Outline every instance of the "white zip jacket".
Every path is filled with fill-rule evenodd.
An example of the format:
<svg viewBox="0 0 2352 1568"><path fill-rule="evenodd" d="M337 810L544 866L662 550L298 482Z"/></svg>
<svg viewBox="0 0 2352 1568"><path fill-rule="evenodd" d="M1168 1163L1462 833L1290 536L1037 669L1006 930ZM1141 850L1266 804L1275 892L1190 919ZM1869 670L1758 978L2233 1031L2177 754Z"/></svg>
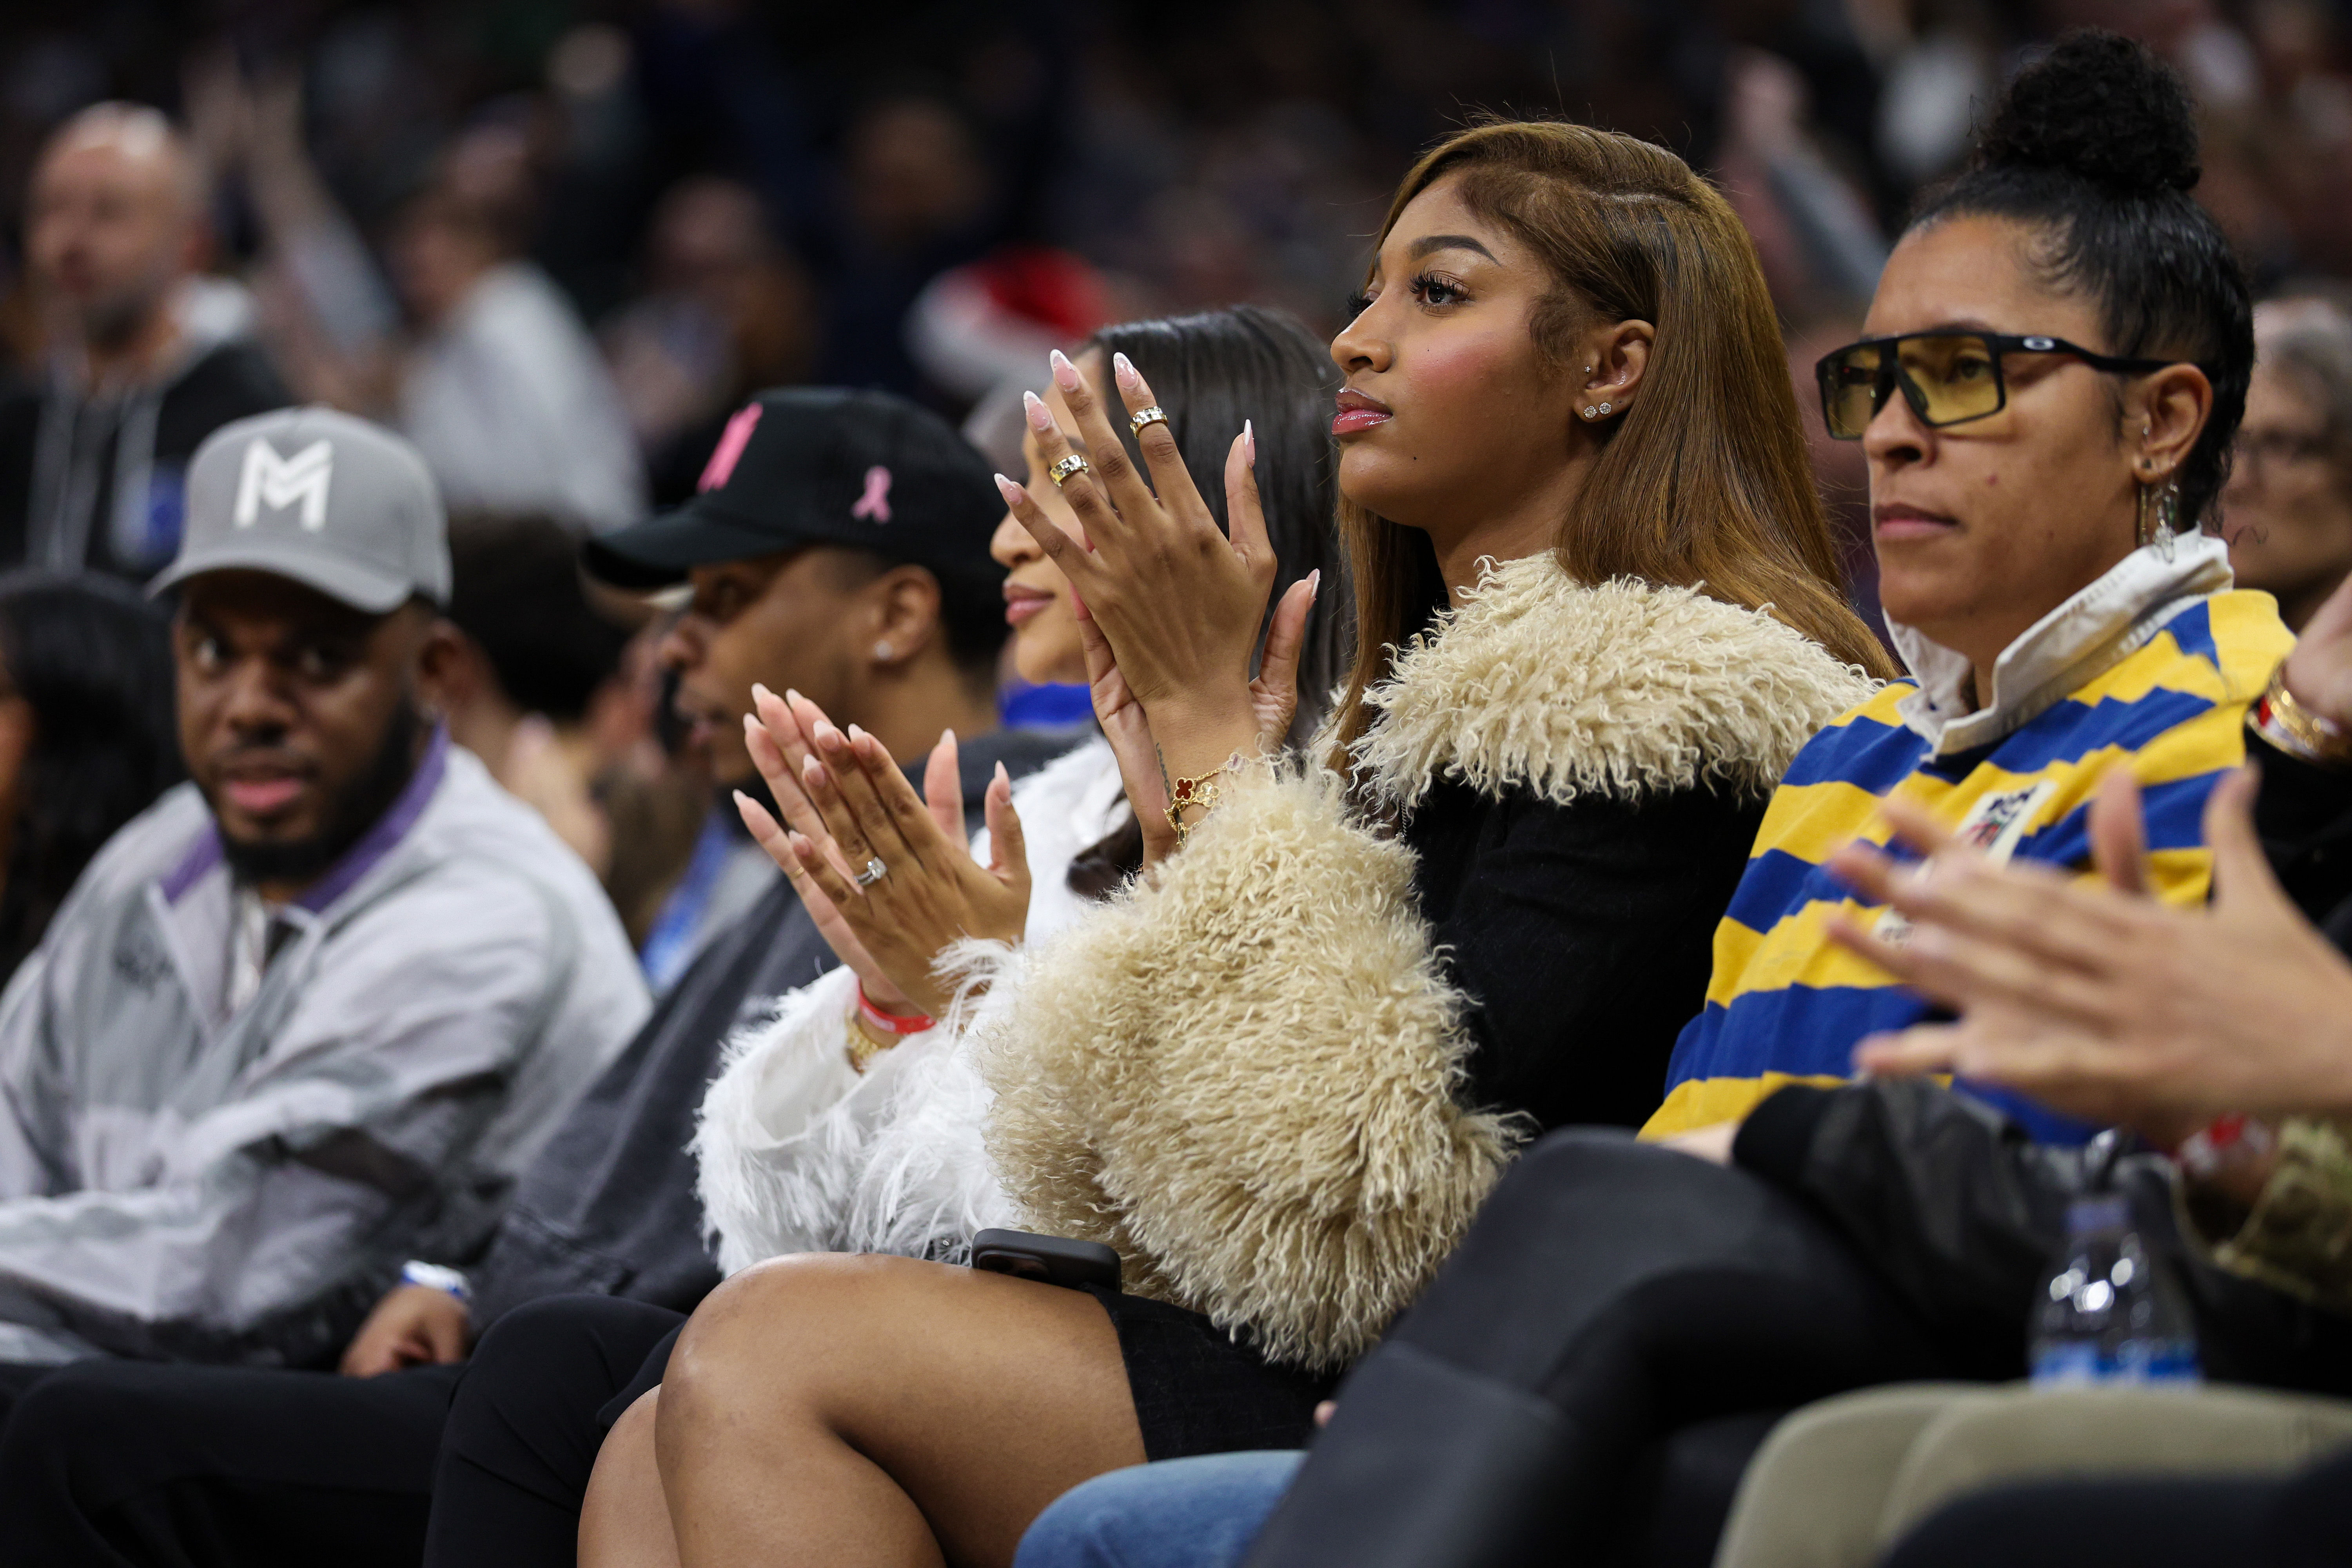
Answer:
<svg viewBox="0 0 2352 1568"><path fill-rule="evenodd" d="M772 1017L731 1041L703 1105L695 1145L706 1221L721 1268L730 1275L771 1257L814 1250L958 1258L977 1229L1018 1223L986 1157L982 1139L989 1098L971 1057L975 1043L1014 990L1021 951L991 942L964 942L950 950L948 962L967 975L987 975L991 986L932 1028L872 1058L862 1077L848 1064L845 1016L855 1004L855 974L838 968L781 999ZM1013 800L1023 825L1033 886L1024 943L1060 931L1093 906L1067 886L1070 862L1128 818L1124 790L1108 744L1097 735L1014 786ZM988 859L986 831L973 839L974 857Z"/></svg>

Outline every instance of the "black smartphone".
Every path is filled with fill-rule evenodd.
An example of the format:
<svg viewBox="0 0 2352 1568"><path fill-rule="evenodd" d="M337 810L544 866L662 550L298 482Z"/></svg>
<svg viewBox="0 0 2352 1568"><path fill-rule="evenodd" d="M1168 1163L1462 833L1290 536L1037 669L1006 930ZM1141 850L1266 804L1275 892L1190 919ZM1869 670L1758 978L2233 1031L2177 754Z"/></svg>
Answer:
<svg viewBox="0 0 2352 1568"><path fill-rule="evenodd" d="M975 1268L1011 1275L1068 1288L1097 1286L1115 1291L1120 1289L1121 1265L1117 1251L1105 1244L1000 1228L981 1229L972 1241L971 1266Z"/></svg>

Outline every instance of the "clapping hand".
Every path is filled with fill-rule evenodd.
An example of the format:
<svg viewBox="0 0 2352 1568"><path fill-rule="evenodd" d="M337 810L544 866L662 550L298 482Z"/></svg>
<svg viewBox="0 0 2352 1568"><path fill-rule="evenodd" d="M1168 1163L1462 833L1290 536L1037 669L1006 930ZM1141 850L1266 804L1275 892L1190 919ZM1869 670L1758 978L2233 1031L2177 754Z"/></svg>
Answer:
<svg viewBox="0 0 2352 1568"><path fill-rule="evenodd" d="M856 727L843 732L805 698L754 688L755 714L746 718L746 739L751 757L790 824L789 830L740 792L735 797L748 829L789 878L835 954L857 974L868 999L886 1013L940 1015L952 998L933 970L939 956L952 942L967 936L1016 942L1024 927L1031 886L1020 821L1011 804L1011 784L1001 764L983 798L992 843L992 863L981 867L964 841L957 749L952 732L944 735L927 763L924 795L919 798L885 746Z"/></svg>
<svg viewBox="0 0 2352 1568"><path fill-rule="evenodd" d="M1160 858L1174 843L1165 813L1171 779L1215 772L1234 754L1278 746L1297 709L1297 664L1318 581L1311 577L1293 585L1276 610L1255 680L1249 669L1277 565L1267 537L1255 479L1254 435L1245 426L1229 450L1224 478L1231 537L1219 530L1163 421L1147 422L1138 435L1150 479L1130 463L1100 398L1074 364L1057 353L1052 369L1090 468L1069 475L1062 489L1088 536L1084 546L1063 531L1009 479L997 479L1010 510L1074 585L1098 721L1117 752L1150 859ZM1031 395L1025 406L1041 454L1050 467L1079 454L1042 401ZM1150 388L1121 354L1113 368L1129 414L1154 407Z"/></svg>

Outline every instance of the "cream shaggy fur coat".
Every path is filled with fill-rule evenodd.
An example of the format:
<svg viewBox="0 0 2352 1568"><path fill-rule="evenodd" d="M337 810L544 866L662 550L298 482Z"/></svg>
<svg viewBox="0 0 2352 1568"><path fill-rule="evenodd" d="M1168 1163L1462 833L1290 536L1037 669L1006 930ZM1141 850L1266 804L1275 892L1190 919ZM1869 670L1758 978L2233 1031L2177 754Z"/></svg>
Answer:
<svg viewBox="0 0 2352 1568"><path fill-rule="evenodd" d="M986 1147L1026 1229L1109 1243L1126 1260L1128 1289L1200 1311L1231 1332L1247 1331L1274 1360L1324 1372L1344 1367L1369 1347L1456 1243L1516 1146L1508 1120L1457 1102L1465 1067L1465 998L1450 985L1413 896L1412 851L1354 816L1328 770L1267 767L1234 784L1182 852L1027 955L963 953L966 967L991 979L992 1016L978 1061L992 1093ZM1475 595L1399 656L1391 678L1370 693L1379 720L1354 752L1370 791L1407 811L1441 778L1461 779L1490 797L1520 788L1563 805L1587 795L1630 799L1706 783L1768 794L1806 739L1873 689L1865 677L1775 619L1679 589L1572 582L1548 553L1492 567Z"/></svg>

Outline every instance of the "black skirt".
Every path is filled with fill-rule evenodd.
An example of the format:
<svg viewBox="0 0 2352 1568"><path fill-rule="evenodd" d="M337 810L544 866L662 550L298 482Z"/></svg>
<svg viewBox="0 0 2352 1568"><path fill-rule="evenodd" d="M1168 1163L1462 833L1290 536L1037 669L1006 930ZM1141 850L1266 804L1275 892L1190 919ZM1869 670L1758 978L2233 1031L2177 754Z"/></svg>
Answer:
<svg viewBox="0 0 2352 1568"><path fill-rule="evenodd" d="M1088 1286L1114 1321L1148 1458L1153 1461L1234 1451L1305 1447L1313 1431L1313 1410L1336 1389L1340 1374L1313 1374L1269 1362L1254 1346L1218 1329L1204 1315L1156 1300Z"/></svg>

